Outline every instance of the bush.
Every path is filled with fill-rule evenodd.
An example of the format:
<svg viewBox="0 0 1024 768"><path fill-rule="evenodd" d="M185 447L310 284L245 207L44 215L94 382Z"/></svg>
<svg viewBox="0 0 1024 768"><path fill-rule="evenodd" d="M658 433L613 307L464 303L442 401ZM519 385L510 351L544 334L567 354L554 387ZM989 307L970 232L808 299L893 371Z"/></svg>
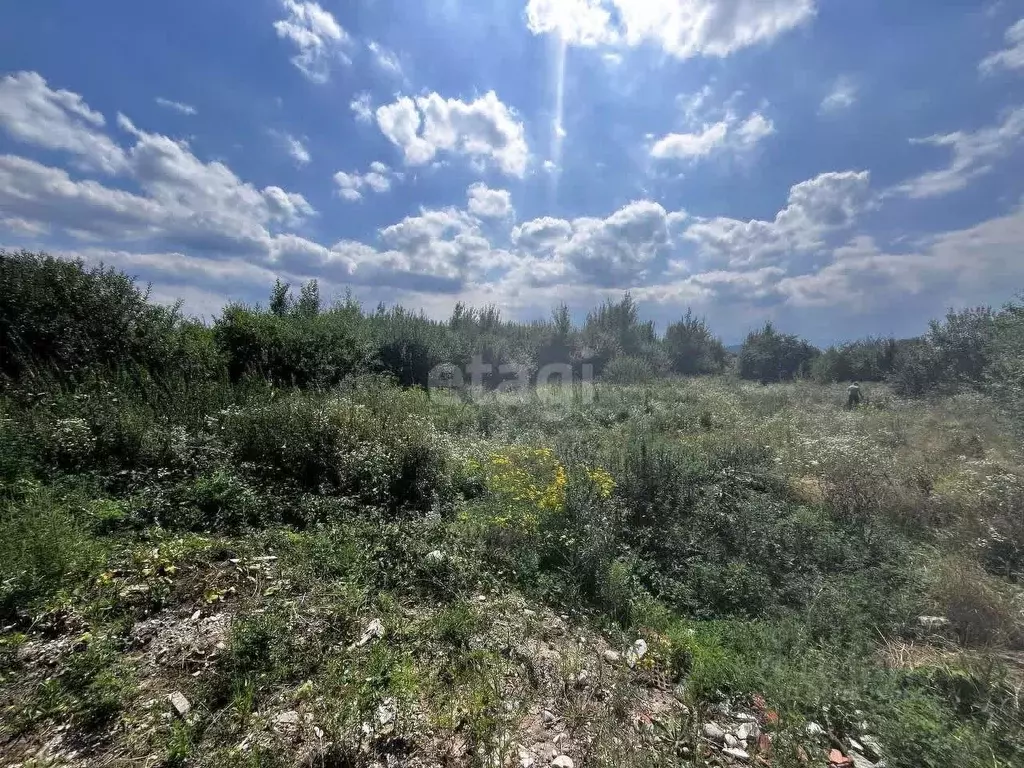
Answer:
<svg viewBox="0 0 1024 768"><path fill-rule="evenodd" d="M373 349L358 307L344 306L325 312L299 311L285 316L234 305L226 308L214 325L214 336L225 359L231 380L237 382L246 376L264 376L277 386L289 386L323 388L334 386L347 376L370 370L373 363Z"/></svg>
<svg viewBox="0 0 1024 768"><path fill-rule="evenodd" d="M679 322L669 325L666 330L664 344L673 372L690 375L721 373L725 368L726 353L722 342L713 336L705 321L694 316L689 308L685 315Z"/></svg>
<svg viewBox="0 0 1024 768"><path fill-rule="evenodd" d="M138 369L157 376L167 374L172 364L175 331L180 321L176 310L153 305L148 302L148 291L139 290L132 279L116 270L100 267L87 268L82 261L70 261L28 251L12 252L0 250L0 295L5 296L0 308L0 377L15 381L30 377L45 377L50 373L76 381L96 371L121 369L131 371Z"/></svg>
<svg viewBox="0 0 1024 768"><path fill-rule="evenodd" d="M106 547L90 533L90 522L85 502L76 496L62 497L53 492L24 482L13 497L0 502L0 620L6 622L16 617L20 611L31 610L33 605L56 594L63 588L78 584L98 569L106 557Z"/></svg>
<svg viewBox="0 0 1024 768"><path fill-rule="evenodd" d="M937 608L937 613L949 619L951 627L962 644L970 646L983 646L1002 645L1008 642L1016 644L1024 642L1024 624L1011 600L997 587L998 583L975 564L963 560L947 559L939 564L932 575L931 594Z"/></svg>
<svg viewBox="0 0 1024 768"><path fill-rule="evenodd" d="M653 382L657 377L657 372L648 360L636 357L615 357L603 367L602 380L608 383L623 385L645 384Z"/></svg>
<svg viewBox="0 0 1024 768"><path fill-rule="evenodd" d="M745 379L755 380L765 383L809 376L813 362L820 352L810 344L794 335L779 333L769 321L763 328L748 335L739 354L739 375Z"/></svg>
<svg viewBox="0 0 1024 768"><path fill-rule="evenodd" d="M223 419L226 440L236 460L252 464L255 478L280 478L304 490L350 496L394 512L403 509L426 511L448 494L447 458L432 438L428 425L414 415L385 409L378 411L345 398L311 395L286 397L267 405L227 412Z"/></svg>

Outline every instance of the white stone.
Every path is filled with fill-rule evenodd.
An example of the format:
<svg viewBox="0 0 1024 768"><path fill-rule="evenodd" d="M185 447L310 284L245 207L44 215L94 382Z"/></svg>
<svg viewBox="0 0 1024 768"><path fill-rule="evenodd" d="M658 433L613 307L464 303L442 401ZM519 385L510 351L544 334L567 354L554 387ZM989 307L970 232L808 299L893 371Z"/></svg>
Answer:
<svg viewBox="0 0 1024 768"><path fill-rule="evenodd" d="M824 728L815 722L810 722L805 726L805 731L808 736L815 738L822 736L825 734Z"/></svg>
<svg viewBox="0 0 1024 768"><path fill-rule="evenodd" d="M717 742L721 742L725 739L726 731L715 723L711 722L704 725L703 728L703 733L707 738Z"/></svg>
<svg viewBox="0 0 1024 768"><path fill-rule="evenodd" d="M737 737L742 741L746 741L750 739L757 739L760 735L760 730L757 723L743 723L737 728L736 733Z"/></svg>
<svg viewBox="0 0 1024 768"><path fill-rule="evenodd" d="M395 719L397 713L394 699L388 698L383 701L378 707L377 712L377 721L383 726L392 723Z"/></svg>
<svg viewBox="0 0 1024 768"><path fill-rule="evenodd" d="M724 736L724 742L727 747L734 748L738 748L740 745L740 740L735 736L731 733L726 733Z"/></svg>
<svg viewBox="0 0 1024 768"><path fill-rule="evenodd" d="M552 768L574 768L574 763L572 759L565 755L559 755L551 763Z"/></svg>
<svg viewBox="0 0 1024 768"><path fill-rule="evenodd" d="M545 724L550 724L555 722L556 716L549 710L546 709L542 711L542 719Z"/></svg>
<svg viewBox="0 0 1024 768"><path fill-rule="evenodd" d="M613 650L606 650L603 655L605 661L611 664L615 664L619 662L622 656L617 652Z"/></svg>
<svg viewBox="0 0 1024 768"><path fill-rule="evenodd" d="M439 550L435 550L430 552L425 556L425 560L429 563L436 564L443 562L445 558L444 553Z"/></svg>
<svg viewBox="0 0 1024 768"><path fill-rule="evenodd" d="M627 662L630 667L635 667L638 662L646 655L648 648L646 642L642 639L637 639L627 653Z"/></svg>
<svg viewBox="0 0 1024 768"><path fill-rule="evenodd" d="M853 750L850 750L848 756L853 760L853 768L878 768L877 764L867 758L862 754Z"/></svg>
<svg viewBox="0 0 1024 768"><path fill-rule="evenodd" d="M365 645L373 640L382 638L385 634L385 630L382 622L378 619L373 619L367 626L363 633L361 638L357 645L361 647Z"/></svg>
<svg viewBox="0 0 1024 768"><path fill-rule="evenodd" d="M176 691L168 695L170 702L178 715L183 718L187 716L191 710L191 705L187 698L179 691Z"/></svg>

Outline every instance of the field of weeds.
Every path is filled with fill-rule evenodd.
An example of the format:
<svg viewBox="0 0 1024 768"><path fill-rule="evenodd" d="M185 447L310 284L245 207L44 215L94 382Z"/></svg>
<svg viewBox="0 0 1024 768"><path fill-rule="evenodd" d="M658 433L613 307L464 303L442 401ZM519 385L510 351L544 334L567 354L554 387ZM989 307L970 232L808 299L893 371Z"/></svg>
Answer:
<svg viewBox="0 0 1024 768"><path fill-rule="evenodd" d="M0 414L0 459L4 480L0 526L0 757L7 766L326 766L387 765L576 766L763 765L1014 766L1024 764L1024 655L1024 476L1018 444L983 394L902 400L882 385L865 385L865 404L847 411L844 387L799 382L765 385L721 376L456 398L365 377L324 392L255 388L174 411L153 409L114 383L5 397Z"/></svg>

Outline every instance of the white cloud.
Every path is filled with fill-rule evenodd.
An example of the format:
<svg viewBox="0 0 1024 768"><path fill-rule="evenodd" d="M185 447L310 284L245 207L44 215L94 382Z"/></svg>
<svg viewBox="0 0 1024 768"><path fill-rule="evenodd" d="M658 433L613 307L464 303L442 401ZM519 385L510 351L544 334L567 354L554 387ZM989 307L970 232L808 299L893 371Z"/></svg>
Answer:
<svg viewBox="0 0 1024 768"><path fill-rule="evenodd" d="M822 246L824 234L848 227L866 204L870 179L868 171L823 173L813 179L799 183L791 188L787 206L778 213L773 221L753 220L745 221L724 217L697 220L685 231L684 238L696 244L700 256L711 261L735 266L750 265L793 252L813 250Z"/></svg>
<svg viewBox="0 0 1024 768"><path fill-rule="evenodd" d="M740 153L751 150L763 139L775 133L774 123L756 111L741 123L732 112L726 114L724 119L712 124L706 124L699 130L687 133L670 133L657 140L650 150L651 157L661 160L698 160L722 151L730 151Z"/></svg>
<svg viewBox="0 0 1024 768"><path fill-rule="evenodd" d="M399 175L393 173L388 166L380 162L374 162L367 173L363 174L355 173L337 172L334 176L334 180L338 188L338 193L343 199L354 202L363 198L363 188L368 188L377 193L383 193L390 189L393 178L400 178Z"/></svg>
<svg viewBox="0 0 1024 768"><path fill-rule="evenodd" d="M511 237L513 243L526 252L536 254L548 251L561 242L567 241L572 235L572 224L566 220L549 217L542 217L524 223L514 228Z"/></svg>
<svg viewBox="0 0 1024 768"><path fill-rule="evenodd" d="M857 85L850 79L846 77L840 77L834 84L832 88L822 101L820 107L820 113L836 113L849 108L856 102L858 94Z"/></svg>
<svg viewBox="0 0 1024 768"><path fill-rule="evenodd" d="M763 139L775 133L774 123L759 113L754 113L736 129L735 134L737 145L742 149L749 149L755 146Z"/></svg>
<svg viewBox="0 0 1024 768"><path fill-rule="evenodd" d="M111 174L123 171L126 161L124 153L103 131L105 120L101 114L89 108L77 94L64 90L52 90L37 72L20 72L4 77L0 82L0 126L18 141L48 149L66 151L76 156L81 166Z"/></svg>
<svg viewBox="0 0 1024 768"><path fill-rule="evenodd" d="M367 123L372 122L374 114L372 106L370 93L366 92L362 92L355 97L350 104L350 109L355 113L357 121Z"/></svg>
<svg viewBox="0 0 1024 768"><path fill-rule="evenodd" d="M728 123L721 121L712 125L708 125L698 132L681 134L677 133L668 134L659 139L653 146L650 154L657 159L687 159L704 157L708 155L714 150L724 145L728 132Z"/></svg>
<svg viewBox="0 0 1024 768"><path fill-rule="evenodd" d="M510 193L506 190L491 189L486 184L478 182L471 185L467 191L469 212L477 216L488 218L506 218L513 212Z"/></svg>
<svg viewBox="0 0 1024 768"><path fill-rule="evenodd" d="M351 174L339 171L334 176L334 180L339 189L339 195L344 199L350 201L357 201L362 199L362 194L359 190L362 185L362 177L358 174Z"/></svg>
<svg viewBox="0 0 1024 768"><path fill-rule="evenodd" d="M190 105L180 102L171 100L161 97L156 97L155 102L160 106L187 116L193 116L197 114L196 108Z"/></svg>
<svg viewBox="0 0 1024 768"><path fill-rule="evenodd" d="M910 140L915 144L952 148L952 157L949 167L926 173L897 187L896 191L913 198L940 196L964 188L973 179L990 171L994 161L1008 154L1024 135L1024 107L1018 107L1007 114L1000 125L984 128L972 133L958 131L953 133Z"/></svg>
<svg viewBox="0 0 1024 768"><path fill-rule="evenodd" d="M300 166L308 165L311 161L311 156L307 148L302 140L289 134L272 131L270 132L280 141L282 146L295 163Z"/></svg>
<svg viewBox="0 0 1024 768"><path fill-rule="evenodd" d="M492 91L469 103L456 99L445 99L436 93L414 98L401 96L393 103L379 107L376 112L377 123L384 135L403 151L406 163L410 165L427 164L441 151L463 154L477 161L489 160L506 174L522 177L525 173L529 155L523 124L511 109L501 102Z"/></svg>
<svg viewBox="0 0 1024 768"><path fill-rule="evenodd" d="M418 286L424 278L432 278L436 290L449 291L461 288L467 281L479 279L492 270L508 268L514 258L506 251L493 248L490 243L479 231L479 222L464 211L449 208L441 210L426 210L381 230L380 235L383 251L362 244L349 242L336 245L333 250L345 251L354 263L354 279L375 282L385 281L394 285Z"/></svg>
<svg viewBox="0 0 1024 768"><path fill-rule="evenodd" d="M890 253L880 248L871 237L859 236L836 250L830 263L817 272L787 277L779 282L779 291L793 306L833 308L846 305L859 310L877 309L914 295L934 294L936 301L935 312L941 312L947 305L967 306L991 303L992 295L1005 295L1008 286L1019 285L1024 279L1024 262L1020 258L1020 248L1024 238L1024 206L1020 206L1009 214L984 221L974 226L926 237L915 243L908 253Z"/></svg>
<svg viewBox="0 0 1024 768"><path fill-rule="evenodd" d="M816 13L815 0L644 0L529 0L526 11L528 28L536 34L551 32L560 34L570 44L588 47L607 45L634 46L647 43L656 45L672 56L683 59L699 55L723 57L748 46L773 40L783 33L810 21Z"/></svg>
<svg viewBox="0 0 1024 768"><path fill-rule="evenodd" d="M401 78L403 74L402 66L396 54L375 41L370 41L367 46L373 57L376 66L382 70L396 77Z"/></svg>
<svg viewBox="0 0 1024 768"><path fill-rule="evenodd" d="M713 91L710 84L706 84L700 91L688 94L681 94L676 97L676 103L682 110L687 122L692 124L700 122L704 113L704 108Z"/></svg>
<svg viewBox="0 0 1024 768"><path fill-rule="evenodd" d="M604 219L584 217L569 221L547 217L526 222L513 230L512 239L524 257L509 280L529 286L559 283L571 280L575 282L608 287L640 285L651 276L656 259L665 253L671 242L670 224L673 218L660 204L645 199L628 204Z"/></svg>
<svg viewBox="0 0 1024 768"><path fill-rule="evenodd" d="M350 36L337 22L331 13L325 10L317 2L300 2L296 0L281 0L282 6L289 16L273 24L279 38L288 40L296 46L299 52L290 61L312 82L322 84L329 80L331 68L336 60L351 65L351 60L345 52L353 45Z"/></svg>
<svg viewBox="0 0 1024 768"><path fill-rule="evenodd" d="M110 188L90 179L77 181L66 171L13 155L0 156L0 209L10 219L65 232L75 238L151 244L213 254L246 253L268 257L272 252L276 229L298 225L317 213L303 196L271 185L261 190L240 180L226 165L216 162L204 163L192 153L187 143L138 130L127 117L118 115L118 126L135 140L127 153L95 129L84 143L62 138L56 143L89 155L96 146L104 150L100 156L119 158L110 170L135 182L141 192ZM39 103L66 105L93 127L102 125L102 117L91 111L76 94L49 91L39 77L22 79L35 83ZM20 135L40 146L53 147L54 135L25 130ZM55 128L67 127L66 115L42 111Z"/></svg>
<svg viewBox="0 0 1024 768"><path fill-rule="evenodd" d="M983 74L991 74L1001 69L1024 69L1024 17L1007 30L1005 37L1008 47L988 56L979 64L979 68Z"/></svg>

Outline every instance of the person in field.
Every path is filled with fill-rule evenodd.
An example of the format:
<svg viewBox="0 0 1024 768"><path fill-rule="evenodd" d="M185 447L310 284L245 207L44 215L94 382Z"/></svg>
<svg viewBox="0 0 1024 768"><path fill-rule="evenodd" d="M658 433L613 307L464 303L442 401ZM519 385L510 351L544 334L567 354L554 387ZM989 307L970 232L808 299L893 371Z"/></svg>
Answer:
<svg viewBox="0 0 1024 768"><path fill-rule="evenodd" d="M847 408L855 408L859 406L861 401L861 393L859 383L855 381L848 387L848 395Z"/></svg>

